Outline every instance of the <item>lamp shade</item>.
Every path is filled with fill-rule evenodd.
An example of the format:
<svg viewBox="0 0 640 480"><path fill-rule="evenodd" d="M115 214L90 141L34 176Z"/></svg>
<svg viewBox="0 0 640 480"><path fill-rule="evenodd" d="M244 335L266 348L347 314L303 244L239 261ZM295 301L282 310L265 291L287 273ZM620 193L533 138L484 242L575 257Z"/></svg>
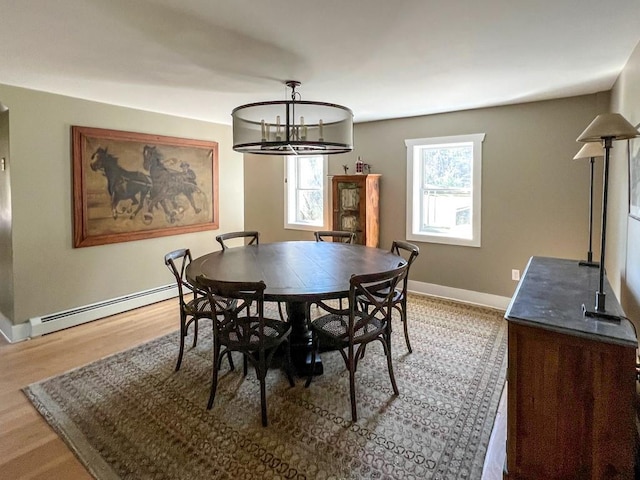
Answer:
<svg viewBox="0 0 640 480"><path fill-rule="evenodd" d="M576 140L580 142L597 142L607 138L617 140L622 140L636 137L640 135L637 129L632 125L621 115L617 113L599 114L581 134Z"/></svg>
<svg viewBox="0 0 640 480"><path fill-rule="evenodd" d="M573 158L575 160L587 158L598 158L604 156L604 150L601 142L586 142L582 147L576 154Z"/></svg>
<svg viewBox="0 0 640 480"><path fill-rule="evenodd" d="M232 112L233 126L233 149L237 152L272 155L316 155L346 153L353 150L353 113L349 108L331 103L300 100L300 94L294 90L301 82L291 80L284 83L292 89L291 100L259 102L236 107Z"/></svg>

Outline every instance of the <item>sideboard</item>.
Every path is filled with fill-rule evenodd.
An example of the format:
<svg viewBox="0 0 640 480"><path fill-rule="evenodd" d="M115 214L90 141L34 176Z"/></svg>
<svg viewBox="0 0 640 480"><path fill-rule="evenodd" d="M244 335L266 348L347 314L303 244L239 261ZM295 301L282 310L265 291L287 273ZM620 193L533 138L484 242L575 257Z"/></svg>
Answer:
<svg viewBox="0 0 640 480"><path fill-rule="evenodd" d="M578 265L578 261L543 257L532 257L504 316L508 322L507 445L504 478L509 480L558 479L634 479L635 430L635 370L637 339L633 325L625 317L619 322L592 319L583 315L582 306L592 307L598 287L598 268ZM607 312L624 317L624 313L607 281L605 287Z"/></svg>

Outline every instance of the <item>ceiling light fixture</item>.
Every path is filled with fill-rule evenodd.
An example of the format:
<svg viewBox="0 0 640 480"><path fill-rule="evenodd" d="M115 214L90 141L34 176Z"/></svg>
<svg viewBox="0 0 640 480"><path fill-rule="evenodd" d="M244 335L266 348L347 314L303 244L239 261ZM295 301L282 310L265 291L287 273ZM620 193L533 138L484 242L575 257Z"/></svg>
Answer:
<svg viewBox="0 0 640 480"><path fill-rule="evenodd" d="M290 79L284 83L291 89L291 100L261 102L248 104L236 107L232 112L233 126L233 149L237 152L272 155L317 155L347 153L353 150L353 113L349 108L325 102L303 101L296 89L302 83Z"/></svg>

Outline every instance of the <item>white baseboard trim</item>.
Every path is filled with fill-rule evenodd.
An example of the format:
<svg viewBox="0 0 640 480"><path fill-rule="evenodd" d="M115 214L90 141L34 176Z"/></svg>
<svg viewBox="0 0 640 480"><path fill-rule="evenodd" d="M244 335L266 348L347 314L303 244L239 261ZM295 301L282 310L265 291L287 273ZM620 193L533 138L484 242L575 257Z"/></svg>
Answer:
<svg viewBox="0 0 640 480"><path fill-rule="evenodd" d="M17 325L13 325L10 320L1 313L0 314L0 331L9 343L14 343L19 341L26 340L29 336L30 328L28 323L24 323Z"/></svg>
<svg viewBox="0 0 640 480"><path fill-rule="evenodd" d="M428 295L444 298L471 304L489 307L501 310L506 310L512 298L490 294L427 283L409 280L408 286L408 290L412 293Z"/></svg>
<svg viewBox="0 0 640 480"><path fill-rule="evenodd" d="M5 318L0 318L0 327L3 333L11 343L43 335L127 311L178 296L176 284L172 284L134 293L84 306L44 316L31 318L27 322L17 325L13 325Z"/></svg>

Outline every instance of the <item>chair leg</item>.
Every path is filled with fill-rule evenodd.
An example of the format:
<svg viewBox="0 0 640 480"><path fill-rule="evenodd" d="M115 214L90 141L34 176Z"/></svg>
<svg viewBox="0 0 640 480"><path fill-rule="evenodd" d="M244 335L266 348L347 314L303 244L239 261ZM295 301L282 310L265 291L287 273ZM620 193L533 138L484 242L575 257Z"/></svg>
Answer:
<svg viewBox="0 0 640 480"><path fill-rule="evenodd" d="M235 368L232 356L231 351L227 351L227 356L231 371L235 370Z"/></svg>
<svg viewBox="0 0 640 480"><path fill-rule="evenodd" d="M349 372L350 392L351 407L352 419L353 422L357 422L357 408L356 404L355 381L355 363L354 352L350 350L349 355L349 362L348 368Z"/></svg>
<svg viewBox="0 0 640 480"><path fill-rule="evenodd" d="M212 408L215 398L217 388L218 374L218 364L220 361L220 346L218 342L214 341L213 364L212 384L209 398L207 408L209 410Z"/></svg>
<svg viewBox="0 0 640 480"><path fill-rule="evenodd" d="M261 414L263 428L264 427L268 426L267 414L266 393L266 383L265 379L266 375L266 366L261 366L264 367L260 369L256 369L259 377L260 382L261 400Z"/></svg>
<svg viewBox="0 0 640 480"><path fill-rule="evenodd" d="M180 342L179 353L175 370L177 372L180 368L183 357L184 351L184 345L186 334L186 324L185 320L181 317L180 332Z"/></svg>
<svg viewBox="0 0 640 480"><path fill-rule="evenodd" d="M406 299L402 299L400 310L400 315L404 330L404 334L407 347L409 353L412 353L412 349L409 338L408 330L407 313L406 315L407 309L407 303Z"/></svg>
<svg viewBox="0 0 640 480"><path fill-rule="evenodd" d="M384 335L383 345L387 361L389 375L392 385L393 390L395 395L399 395L399 391L396 382L393 369L391 354L391 337L389 332Z"/></svg>
<svg viewBox="0 0 640 480"><path fill-rule="evenodd" d="M199 319L198 320L197 318L193 320L194 326L194 334L193 339L192 348L195 348L197 343Z"/></svg>

